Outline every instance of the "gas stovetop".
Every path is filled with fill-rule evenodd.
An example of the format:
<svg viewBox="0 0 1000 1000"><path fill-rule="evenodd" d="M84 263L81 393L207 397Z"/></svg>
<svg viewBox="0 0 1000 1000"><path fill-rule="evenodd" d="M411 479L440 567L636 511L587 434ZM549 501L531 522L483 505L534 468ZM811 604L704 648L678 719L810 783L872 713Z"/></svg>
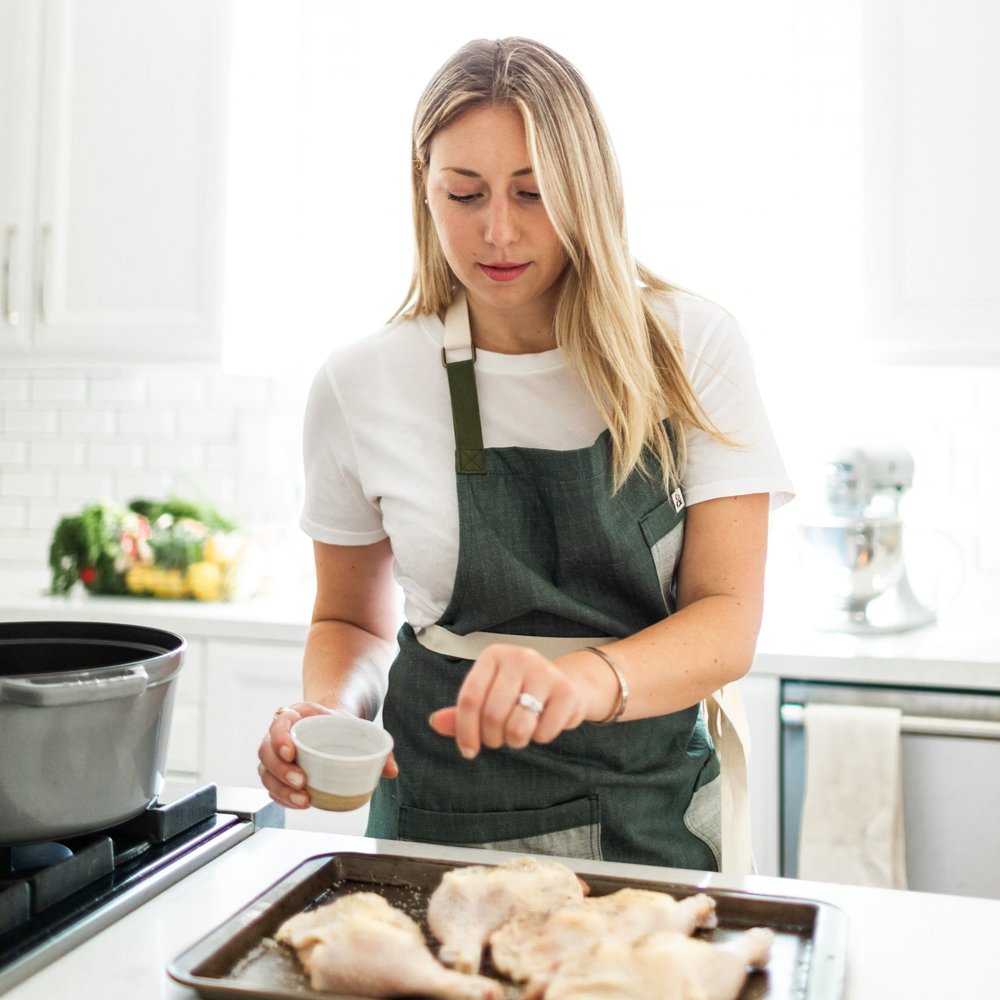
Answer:
<svg viewBox="0 0 1000 1000"><path fill-rule="evenodd" d="M263 791L220 790L208 784L169 801L157 801L136 818L111 829L53 843L0 847L0 994L76 946L264 826L283 826L283 811L268 800Z"/></svg>

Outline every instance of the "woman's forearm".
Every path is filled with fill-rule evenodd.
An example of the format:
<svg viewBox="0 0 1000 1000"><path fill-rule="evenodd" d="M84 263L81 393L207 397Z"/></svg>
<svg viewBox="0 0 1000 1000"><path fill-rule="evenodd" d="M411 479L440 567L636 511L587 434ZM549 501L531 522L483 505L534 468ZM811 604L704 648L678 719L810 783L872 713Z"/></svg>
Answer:
<svg viewBox="0 0 1000 1000"><path fill-rule="evenodd" d="M741 678L751 667L762 616L767 539L768 497L764 493L706 501L689 507L677 587L678 610L660 622L603 648L616 662L629 686L629 703L621 718L626 720L658 716L690 707L731 681ZM578 675L593 693L588 719L601 719L600 710L614 711L619 687L611 669L597 655L587 651L560 659L560 665Z"/></svg>
<svg viewBox="0 0 1000 1000"><path fill-rule="evenodd" d="M339 708L364 718L373 719L378 713L386 690L388 670L396 652L396 645L372 634L357 626L342 621L320 620L313 622L308 633L303 662L303 686L305 699L332 708Z"/></svg>
<svg viewBox="0 0 1000 1000"><path fill-rule="evenodd" d="M684 709L696 704L727 683L738 679L748 671L752 663L760 618L759 611L732 597L719 595L704 598L675 613L667 619L624 639L602 647L613 659L626 679L629 692L628 705L622 717L623 721L659 716ZM612 713L619 694L618 682L609 666L593 652L584 650L559 659L559 664L582 680L593 691L591 721L599 721Z"/></svg>

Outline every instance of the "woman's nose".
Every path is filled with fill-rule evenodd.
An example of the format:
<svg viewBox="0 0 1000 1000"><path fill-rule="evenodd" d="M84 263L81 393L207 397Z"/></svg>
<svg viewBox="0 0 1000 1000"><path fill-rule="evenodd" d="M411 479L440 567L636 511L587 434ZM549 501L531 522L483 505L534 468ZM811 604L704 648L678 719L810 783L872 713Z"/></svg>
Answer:
<svg viewBox="0 0 1000 1000"><path fill-rule="evenodd" d="M511 203L508 198L493 198L489 206L486 224L486 230L485 237L486 241L497 247L507 246L516 241L518 234Z"/></svg>

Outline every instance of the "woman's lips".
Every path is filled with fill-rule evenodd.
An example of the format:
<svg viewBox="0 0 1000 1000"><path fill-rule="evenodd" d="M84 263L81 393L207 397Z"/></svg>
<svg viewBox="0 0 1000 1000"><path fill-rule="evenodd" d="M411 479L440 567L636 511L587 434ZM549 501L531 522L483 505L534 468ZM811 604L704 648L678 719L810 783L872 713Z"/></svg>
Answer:
<svg viewBox="0 0 1000 1000"><path fill-rule="evenodd" d="M514 280L527 270L530 265L528 263L518 264L503 262L495 264L488 264L480 263L479 265L483 272L490 280L498 282L508 282Z"/></svg>

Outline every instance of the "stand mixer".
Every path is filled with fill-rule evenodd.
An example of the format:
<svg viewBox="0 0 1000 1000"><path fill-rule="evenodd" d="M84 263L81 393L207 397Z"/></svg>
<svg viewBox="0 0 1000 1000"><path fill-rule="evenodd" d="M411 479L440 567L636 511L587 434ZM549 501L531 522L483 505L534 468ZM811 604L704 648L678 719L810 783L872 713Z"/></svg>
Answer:
<svg viewBox="0 0 1000 1000"><path fill-rule="evenodd" d="M914 596L906 571L902 548L903 526L898 507L903 493L913 485L913 456L902 447L846 447L838 450L826 464L825 497L828 514L814 523L800 526L806 554L805 565L820 599L830 605L821 611L817 626L827 630L861 634L907 631L934 621L935 615Z"/></svg>

